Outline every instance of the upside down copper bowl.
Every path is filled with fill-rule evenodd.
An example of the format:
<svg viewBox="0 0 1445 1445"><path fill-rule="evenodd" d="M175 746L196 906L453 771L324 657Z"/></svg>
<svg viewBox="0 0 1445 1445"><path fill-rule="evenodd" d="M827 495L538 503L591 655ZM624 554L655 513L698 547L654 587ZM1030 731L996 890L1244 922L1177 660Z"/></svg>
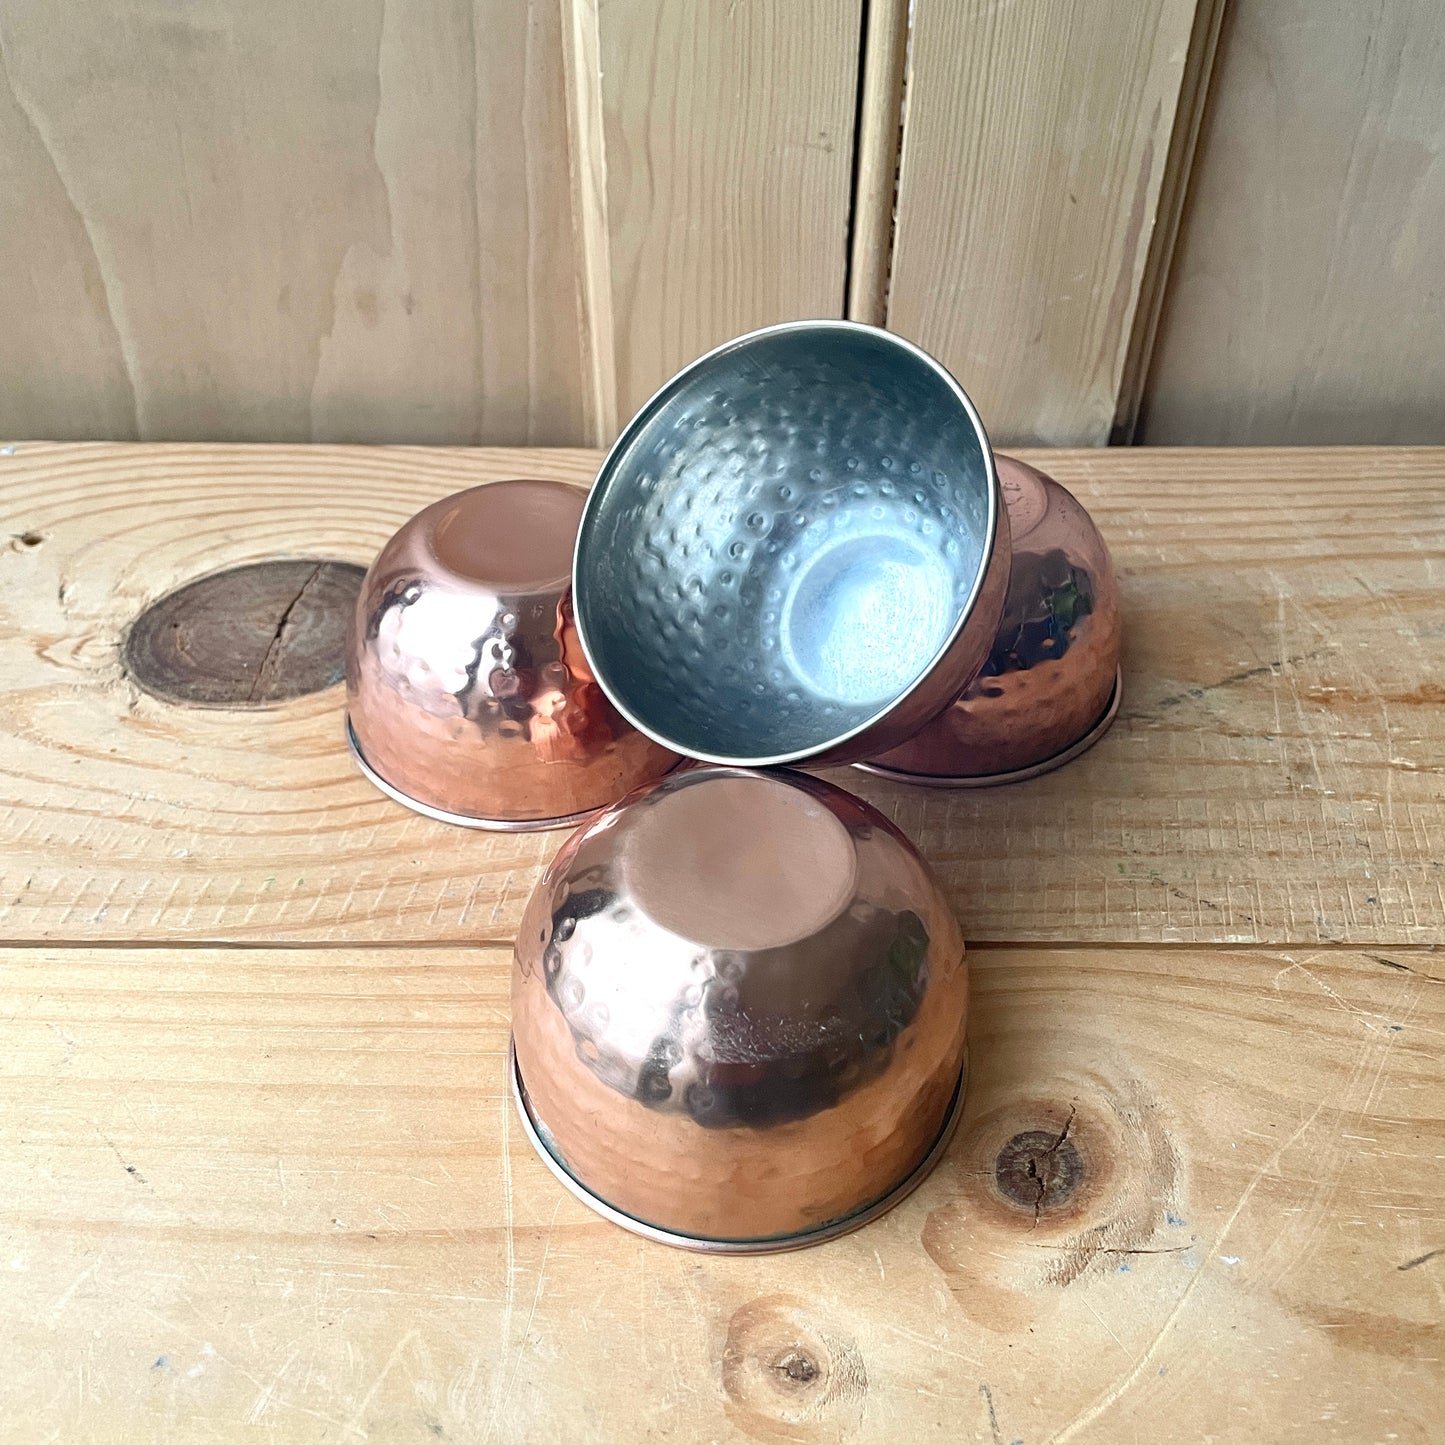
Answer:
<svg viewBox="0 0 1445 1445"><path fill-rule="evenodd" d="M444 499L418 513L387 543L369 570L355 609L347 658L348 736L359 763L377 787L415 810L455 824L512 831L570 825L672 768L679 760L626 723L597 686L578 644L570 597L570 562L585 493L555 480L514 480L482 485Z"/></svg>
<svg viewBox="0 0 1445 1445"><path fill-rule="evenodd" d="M800 1246L849 1230L893 1204L921 1179L945 1145L961 1104L967 981L962 938L946 901L920 855L880 813L829 782L795 773L712 768L681 772L605 812L568 840L533 892L518 935L513 976L514 1086L524 1126L542 1157L567 1186L605 1216L649 1237L696 1249L752 1253Z"/></svg>
<svg viewBox="0 0 1445 1445"><path fill-rule="evenodd" d="M1012 554L1009 589L988 661L955 704L901 745L858 766L898 780L935 786L966 787L1020 781L1048 772L1082 753L1107 731L1119 707L1121 630L1118 587L1107 547L1087 510L1057 481L1023 462L999 455L996 464L1010 520Z"/></svg>

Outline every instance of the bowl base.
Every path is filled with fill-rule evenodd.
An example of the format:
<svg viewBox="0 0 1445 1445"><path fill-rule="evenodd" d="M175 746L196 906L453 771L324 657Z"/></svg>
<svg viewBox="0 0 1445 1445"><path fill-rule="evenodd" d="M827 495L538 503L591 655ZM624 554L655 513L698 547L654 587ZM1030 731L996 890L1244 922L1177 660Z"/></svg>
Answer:
<svg viewBox="0 0 1445 1445"><path fill-rule="evenodd" d="M508 1067L514 1103L527 1138L550 1171L573 1195L609 1221L649 1240L692 1251L712 1254L755 1255L794 1251L842 1236L878 1218L913 1192L936 1166L951 1141L963 1112L968 1068L967 1054L942 1128L924 1158L905 1179L875 1201L839 1219L797 1233L753 1239L717 1239L673 1232L626 1214L592 1192L569 1171L548 1146L542 1128L532 1116L530 1102L518 1067L514 1044L509 1044Z"/></svg>
<svg viewBox="0 0 1445 1445"><path fill-rule="evenodd" d="M1047 758L1022 768L1000 773L971 775L923 774L890 767L874 761L859 762L852 765L860 770L879 777L924 787L961 789L991 787L1025 781L1047 774L1078 757L1094 745L1109 729L1116 717L1122 696L1122 671L1118 670L1108 702L1098 720L1080 737L1068 746Z"/></svg>
<svg viewBox="0 0 1445 1445"><path fill-rule="evenodd" d="M363 775L384 794L418 814L455 826L499 832L525 832L572 828L595 817L605 805L554 818L527 820L496 819L450 812L409 796L387 781L365 758L348 714L346 721L346 732L349 749Z"/></svg>

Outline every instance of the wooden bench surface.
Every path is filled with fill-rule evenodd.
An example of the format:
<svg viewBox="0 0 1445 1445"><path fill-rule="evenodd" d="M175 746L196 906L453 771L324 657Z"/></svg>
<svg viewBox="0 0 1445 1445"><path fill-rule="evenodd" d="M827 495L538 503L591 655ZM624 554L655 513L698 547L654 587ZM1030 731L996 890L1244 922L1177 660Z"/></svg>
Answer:
<svg viewBox="0 0 1445 1445"><path fill-rule="evenodd" d="M510 936L535 877L563 835L473 835L413 815L377 794L354 770L342 741L336 636L349 572L423 503L483 479L536 474L587 484L592 451L21 444L0 450L0 950L0 1415L5 1439L928 1441L1431 1441L1445 1423L1445 769L1445 450L1020 452L1073 488L1104 530L1124 584L1126 691L1117 724L1093 752L1053 776L998 791L928 792L842 770L830 775L892 815L938 868L969 938L975 983L970 1102L957 1141L926 1186L887 1218L845 1239L789 1257L701 1258L643 1242L597 1219L557 1187L515 1127L504 1082ZM216 582L245 615L232 659L199 656L184 629L160 697L127 674L126 634L145 608L192 579L283 561ZM1020 1136L1059 1137L1071 1156L1032 1200L999 1182L999 1154Z"/></svg>

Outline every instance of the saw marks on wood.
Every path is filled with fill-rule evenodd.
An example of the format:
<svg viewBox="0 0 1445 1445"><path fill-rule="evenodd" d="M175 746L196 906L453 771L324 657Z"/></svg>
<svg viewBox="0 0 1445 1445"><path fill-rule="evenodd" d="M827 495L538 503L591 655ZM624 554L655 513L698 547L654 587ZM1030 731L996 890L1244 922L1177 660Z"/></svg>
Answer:
<svg viewBox="0 0 1445 1445"><path fill-rule="evenodd" d="M1445 518L1445 452L1346 450L1025 453L1074 489L1096 517L1121 573L1125 632L1123 705L1113 731L1087 756L1044 780L979 793L920 790L847 771L833 775L896 819L938 868L971 940L1431 943L1445 935L1445 623L1438 603ZM468 834L410 814L367 786L345 752L339 688L234 711L161 702L127 680L121 651L129 628L150 604L196 579L259 563L367 563L390 533L425 502L486 479L539 474L587 485L598 454L580 451L22 445L1 460L0 588L0 926L8 938L362 941L510 939L529 889L560 837Z"/></svg>

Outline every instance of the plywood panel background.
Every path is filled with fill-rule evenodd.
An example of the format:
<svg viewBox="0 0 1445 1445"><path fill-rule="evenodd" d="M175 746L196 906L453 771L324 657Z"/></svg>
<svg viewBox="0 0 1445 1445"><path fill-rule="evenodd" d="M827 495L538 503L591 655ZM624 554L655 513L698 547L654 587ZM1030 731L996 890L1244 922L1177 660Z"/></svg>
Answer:
<svg viewBox="0 0 1445 1445"><path fill-rule="evenodd" d="M1003 6L984 0L917 0L911 44L888 324L939 356L969 390L997 441L1102 444L1110 432L1163 177L1196 8L1193 0L1027 0Z"/></svg>
<svg viewBox="0 0 1445 1445"><path fill-rule="evenodd" d="M862 0L715 0L671 5L654 0L569 0L586 10L596 5L598 69L588 78L599 90L601 162L606 176L598 223L606 229L606 318L612 328L616 416L625 421L679 366L744 330L783 320L844 314ZM605 407L599 442L611 440Z"/></svg>
<svg viewBox="0 0 1445 1445"><path fill-rule="evenodd" d="M1347 0L1233 0L1228 10L1184 225L1145 396L1142 439L1152 443L1246 444L1423 443L1445 441L1445 7L1436 0L1405 0L1363 5Z"/></svg>
<svg viewBox="0 0 1445 1445"><path fill-rule="evenodd" d="M17 0L0 14L0 164L10 213L0 235L0 431L16 436L477 440L500 435L537 441L570 439L581 427L579 351L557 7L496 0L330 0L299 6L280 0L136 0L58 7L43 0Z"/></svg>
<svg viewBox="0 0 1445 1445"><path fill-rule="evenodd" d="M616 421L681 362L737 331L787 315L842 314L862 0L713 0L686 8L648 0L317 0L123 0L58 7L43 0L17 0L0 12L0 271L0 433L9 437L555 443L607 440ZM585 75L566 63L578 30L593 40ZM599 206L581 208L580 171L602 177Z"/></svg>
<svg viewBox="0 0 1445 1445"><path fill-rule="evenodd" d="M972 392L993 435L1002 443L1445 441L1445 163L1439 76L1445 72L1445 8L1430 0L1361 7L1332 0L716 0L320 0L302 7L275 0L11 0L0 22L0 437L601 445L673 370L730 335L787 318L844 315L887 324L942 357Z"/></svg>

